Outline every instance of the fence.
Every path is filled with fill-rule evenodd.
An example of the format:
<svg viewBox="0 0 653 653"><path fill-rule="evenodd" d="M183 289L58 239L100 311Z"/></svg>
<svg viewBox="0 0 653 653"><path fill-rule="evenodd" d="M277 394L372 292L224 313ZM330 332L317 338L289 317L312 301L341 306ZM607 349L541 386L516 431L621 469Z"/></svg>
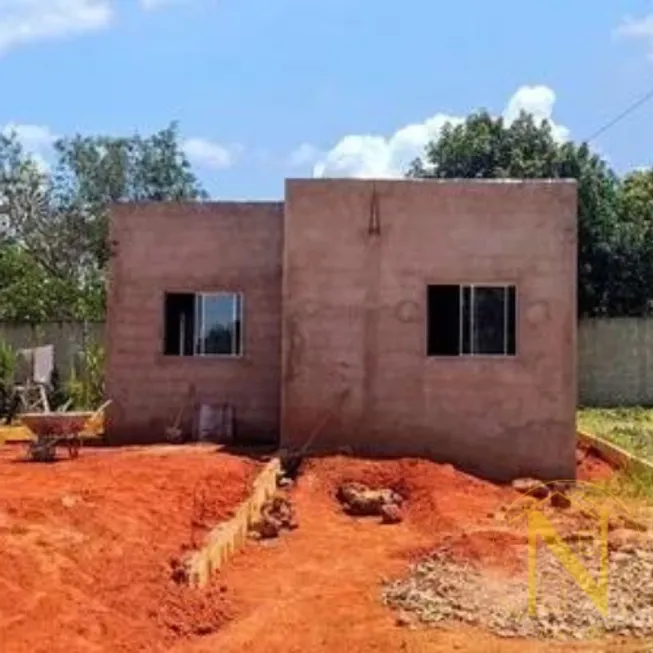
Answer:
<svg viewBox="0 0 653 653"><path fill-rule="evenodd" d="M48 323L35 326L25 324L5 323L0 323L0 341L8 344L17 349L49 344L54 345L56 365L62 375L68 376L76 356L84 347L84 343L102 343L104 335L104 325L100 323Z"/></svg>
<svg viewBox="0 0 653 653"><path fill-rule="evenodd" d="M579 402L585 405L653 405L653 319L637 318L586 319L579 324L578 344ZM85 342L101 343L104 338L104 325L100 323L83 324L69 323L49 323L34 327L22 324L0 324L0 340L18 348L28 347L43 344L52 344L55 349L55 359L61 374L68 374L76 354L83 348Z"/></svg>
<svg viewBox="0 0 653 653"><path fill-rule="evenodd" d="M579 385L579 402L584 405L606 406L613 405L653 405L653 319L639 318L612 318L608 319L592 319L581 322L578 335L579 356L578 361Z"/></svg>

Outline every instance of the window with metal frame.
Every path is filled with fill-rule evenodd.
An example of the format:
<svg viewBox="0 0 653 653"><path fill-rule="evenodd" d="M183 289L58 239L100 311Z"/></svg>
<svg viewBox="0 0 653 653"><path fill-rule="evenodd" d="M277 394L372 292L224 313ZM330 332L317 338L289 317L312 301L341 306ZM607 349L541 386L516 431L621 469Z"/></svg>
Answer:
<svg viewBox="0 0 653 653"><path fill-rule="evenodd" d="M430 285L427 289L427 356L516 356L516 285L476 284L468 285Z"/></svg>
<svg viewBox="0 0 653 653"><path fill-rule="evenodd" d="M243 348L243 293L221 292L209 293L166 293L164 303L165 325L164 354L174 356L241 356Z"/></svg>

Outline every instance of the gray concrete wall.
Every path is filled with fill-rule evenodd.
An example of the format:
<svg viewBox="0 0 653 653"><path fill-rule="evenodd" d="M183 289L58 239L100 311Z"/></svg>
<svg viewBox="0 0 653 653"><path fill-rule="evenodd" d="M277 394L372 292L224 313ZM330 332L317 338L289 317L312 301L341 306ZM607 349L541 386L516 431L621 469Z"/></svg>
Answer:
<svg viewBox="0 0 653 653"><path fill-rule="evenodd" d="M578 337L579 375L579 403L589 406L653 405L653 319L637 318L587 319L580 324Z"/></svg>
<svg viewBox="0 0 653 653"><path fill-rule="evenodd" d="M349 446L362 453L428 455L498 479L529 475L547 478L567 478L574 474L576 378L576 184L564 182L418 181L292 180L287 183L284 231L282 444L300 446L332 408L336 414L315 443L316 449ZM426 357L426 285L439 283L504 283L517 285L517 355L513 357ZM379 235L369 234L375 194L377 199ZM335 405L340 392L350 391L343 405Z"/></svg>
<svg viewBox="0 0 653 653"><path fill-rule="evenodd" d="M104 338L104 323L90 323L86 325L75 323L47 323L36 326L17 323L0 323L0 341L9 345L15 349L26 348L42 345L53 345L55 352L55 363L64 378L68 376L78 353L83 350L85 341L90 343L103 344Z"/></svg>

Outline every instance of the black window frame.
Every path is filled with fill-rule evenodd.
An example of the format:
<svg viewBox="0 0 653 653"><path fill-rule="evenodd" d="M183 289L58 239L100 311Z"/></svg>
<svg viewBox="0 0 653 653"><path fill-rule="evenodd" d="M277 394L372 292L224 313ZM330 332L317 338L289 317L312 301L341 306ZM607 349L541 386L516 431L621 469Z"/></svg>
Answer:
<svg viewBox="0 0 653 653"><path fill-rule="evenodd" d="M426 355L430 358L463 358L467 357L514 358L518 355L518 289L516 283L483 282L485 283L467 283L431 284L427 285L426 312ZM480 290L503 291L503 336L500 351L479 350L478 343L479 332L475 329L479 304L477 299ZM447 314L441 321L436 317L437 311L434 305L438 292L443 305L452 304L452 292L457 288L457 315ZM457 342L453 344L451 332L454 325L458 332Z"/></svg>
<svg viewBox="0 0 653 653"><path fill-rule="evenodd" d="M227 358L241 358L244 354L244 293L237 291L218 291L179 292L164 292L163 307L163 352L166 357ZM206 314L205 301L216 298L232 300L233 329L229 351L206 351L207 337L205 319ZM179 323L172 324L173 315L179 318Z"/></svg>

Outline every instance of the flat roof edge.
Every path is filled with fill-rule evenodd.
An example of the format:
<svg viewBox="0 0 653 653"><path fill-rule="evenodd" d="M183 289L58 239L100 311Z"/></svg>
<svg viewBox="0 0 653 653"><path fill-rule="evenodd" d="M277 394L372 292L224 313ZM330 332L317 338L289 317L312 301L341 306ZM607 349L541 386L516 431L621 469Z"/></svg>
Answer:
<svg viewBox="0 0 653 653"><path fill-rule="evenodd" d="M478 185L485 184L500 185L504 184L527 185L562 184L576 184L577 180L573 178L451 178L386 178L382 177L376 178L331 177L326 178L293 177L285 179L286 183L353 183L418 184L428 183L439 184L461 184Z"/></svg>
<svg viewBox="0 0 653 653"><path fill-rule="evenodd" d="M278 206L284 203L284 199L268 200L239 200L235 199L231 200L222 200L212 199L210 200L125 200L111 203L109 207L134 206L143 206L141 207L168 205L169 206L205 206L209 207L214 206L250 206L254 207L259 206L263 207L268 206Z"/></svg>

